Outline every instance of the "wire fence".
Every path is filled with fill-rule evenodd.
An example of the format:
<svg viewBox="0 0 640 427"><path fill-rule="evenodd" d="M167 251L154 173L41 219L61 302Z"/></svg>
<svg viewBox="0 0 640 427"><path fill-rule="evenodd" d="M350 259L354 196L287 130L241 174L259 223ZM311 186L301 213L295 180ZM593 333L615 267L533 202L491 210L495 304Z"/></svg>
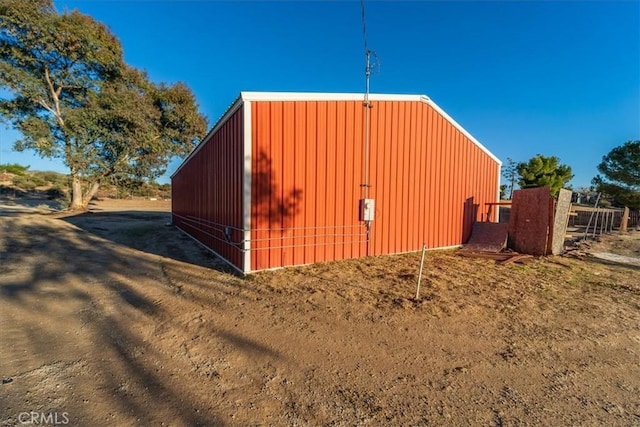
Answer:
<svg viewBox="0 0 640 427"><path fill-rule="evenodd" d="M310 227L303 227L259 229L249 230L253 233L260 232L257 234L273 233L273 235L258 238L244 239L244 229L226 225L193 216L185 216L174 213L174 217L180 220L184 226L225 244L229 245L242 252L264 250L305 247L347 245L367 243L367 231L353 232L357 229L363 229L363 225L337 225ZM246 248L246 243L250 243L250 249ZM241 239L236 238L241 235Z"/></svg>

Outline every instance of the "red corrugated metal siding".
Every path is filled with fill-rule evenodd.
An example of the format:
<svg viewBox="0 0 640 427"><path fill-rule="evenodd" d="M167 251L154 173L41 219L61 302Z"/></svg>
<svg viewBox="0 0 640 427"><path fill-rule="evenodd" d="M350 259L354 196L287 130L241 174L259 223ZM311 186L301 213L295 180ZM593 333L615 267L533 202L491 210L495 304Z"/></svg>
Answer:
<svg viewBox="0 0 640 427"><path fill-rule="evenodd" d="M225 258L239 269L243 268L242 242L244 235L242 231L243 221L242 199L243 165L243 107L235 111L189 160L178 171L172 178L172 204L173 222L178 227ZM230 240L225 234L225 227L231 227Z"/></svg>
<svg viewBox="0 0 640 427"><path fill-rule="evenodd" d="M468 239L472 221L479 219L485 202L495 201L499 166L493 159L430 106L420 103L389 103L375 102L372 112L372 122L374 126L372 136L372 158L378 173L373 179L372 195L381 211L374 222L374 254L392 253L418 249L424 241L430 247L442 247L460 244ZM389 166L390 172L380 173L381 168ZM378 138L383 134L390 144Z"/></svg>
<svg viewBox="0 0 640 427"><path fill-rule="evenodd" d="M354 157L354 152L360 153L358 146L362 144L361 128L357 131L352 127L360 123L361 103L298 101L294 102L252 102L252 183L252 270L355 257L364 255L364 228L358 220L357 206L361 167Z"/></svg>
<svg viewBox="0 0 640 427"><path fill-rule="evenodd" d="M265 102L252 102L252 270L363 256L366 252L363 226L358 220L358 201L362 196L364 109L361 101ZM424 242L431 248L457 245L467 241L473 220L480 220L486 202L497 200L499 164L429 105L416 101L377 101L371 110L370 196L376 200L376 217L372 226L370 254L385 254L419 250Z"/></svg>

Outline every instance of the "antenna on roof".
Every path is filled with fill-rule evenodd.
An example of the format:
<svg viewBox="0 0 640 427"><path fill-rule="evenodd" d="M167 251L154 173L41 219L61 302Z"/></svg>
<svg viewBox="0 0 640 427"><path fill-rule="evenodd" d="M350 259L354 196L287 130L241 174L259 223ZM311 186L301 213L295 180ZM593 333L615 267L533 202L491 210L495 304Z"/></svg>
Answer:
<svg viewBox="0 0 640 427"><path fill-rule="evenodd" d="M366 60L365 71L365 88L364 101L363 105L365 109L363 171L363 182L361 186L363 190L363 196L359 203L360 217L360 221L363 221L367 229L367 255L369 255L369 246L371 225L374 218L375 208L375 200L369 198L369 189L371 186L369 183L369 156L370 134L370 111L373 106L369 101L370 81L371 72L374 64L377 66L378 62L377 55L373 51L369 49L368 44L366 27L365 10L364 0L360 0L362 20L364 47L364 51ZM372 55L374 60L372 65Z"/></svg>
<svg viewBox="0 0 640 427"><path fill-rule="evenodd" d="M363 31L364 51L366 59L365 74L366 83L365 94L365 103L368 103L369 90L370 86L370 79L371 73L373 68L379 68L379 64L378 57L375 51L370 50L368 46L368 40L366 26L366 21L364 0L360 0L361 8L362 25Z"/></svg>

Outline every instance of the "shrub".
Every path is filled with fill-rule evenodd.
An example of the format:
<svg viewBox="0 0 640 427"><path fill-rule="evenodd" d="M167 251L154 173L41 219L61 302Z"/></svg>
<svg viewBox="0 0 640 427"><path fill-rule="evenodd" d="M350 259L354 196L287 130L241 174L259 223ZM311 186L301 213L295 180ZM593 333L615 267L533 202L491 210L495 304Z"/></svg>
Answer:
<svg viewBox="0 0 640 427"><path fill-rule="evenodd" d="M23 166L16 163L11 163L13 164L0 164L0 173L10 173L16 175L21 175L19 176L25 175L27 170L30 166Z"/></svg>
<svg viewBox="0 0 640 427"><path fill-rule="evenodd" d="M41 171L43 172L37 171L39 172L33 172L32 175L36 176L46 182L52 184L50 185L56 186L62 188L68 187L70 184L70 177L67 175L61 173L49 171Z"/></svg>
<svg viewBox="0 0 640 427"><path fill-rule="evenodd" d="M36 187L41 186L47 183L41 178L37 176L29 174L30 175L16 175L13 179L13 184L21 189L29 191L35 190Z"/></svg>

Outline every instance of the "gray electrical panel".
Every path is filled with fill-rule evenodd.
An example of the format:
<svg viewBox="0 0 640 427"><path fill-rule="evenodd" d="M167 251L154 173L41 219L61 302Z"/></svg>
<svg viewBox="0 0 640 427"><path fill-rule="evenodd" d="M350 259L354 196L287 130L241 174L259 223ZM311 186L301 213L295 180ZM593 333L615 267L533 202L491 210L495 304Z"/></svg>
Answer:
<svg viewBox="0 0 640 427"><path fill-rule="evenodd" d="M360 207L359 211L360 215L359 221L373 221L375 214L375 199L360 199Z"/></svg>

